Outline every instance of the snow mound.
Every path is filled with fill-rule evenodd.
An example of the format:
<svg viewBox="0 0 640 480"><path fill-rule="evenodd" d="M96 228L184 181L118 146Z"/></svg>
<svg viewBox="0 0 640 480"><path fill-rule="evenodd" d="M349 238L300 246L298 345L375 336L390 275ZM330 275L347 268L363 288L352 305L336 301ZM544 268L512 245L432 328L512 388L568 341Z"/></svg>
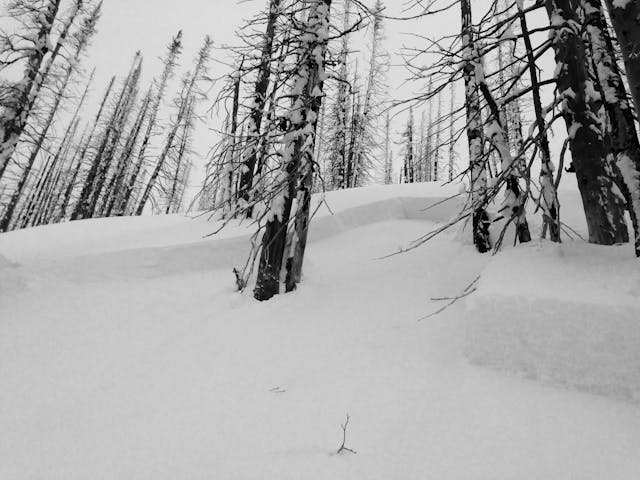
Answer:
<svg viewBox="0 0 640 480"><path fill-rule="evenodd" d="M520 374L534 379L640 403L640 270L629 247L606 248L576 242L563 245L537 244L508 251L493 259L483 273L478 292L468 301L467 336L466 353L472 362Z"/></svg>
<svg viewBox="0 0 640 480"><path fill-rule="evenodd" d="M16 291L24 288L25 282L20 273L16 263L12 262L2 255L0 255L0 292Z"/></svg>
<svg viewBox="0 0 640 480"><path fill-rule="evenodd" d="M248 241L255 229L255 225L248 221L231 223L214 235L209 236L220 229L223 223L211 219L210 214L195 214L191 216L170 215L92 219L26 229L0 235L0 253L10 260L22 264L32 265L50 261L110 254L115 260L120 252L128 252L129 260L136 260L134 251L149 250L155 251L144 255L168 256L171 246L183 252L191 249L208 251L212 256L206 258L209 268L230 264L226 259L229 254L235 259L246 255ZM448 219L460 208L460 199L454 186L444 187L435 183L379 186L329 192L323 200L320 195L314 195L313 209L316 213L311 224L310 233L311 240L324 239L351 229L377 222L395 219L418 219L438 222ZM240 241L239 237L244 237L246 242Z"/></svg>

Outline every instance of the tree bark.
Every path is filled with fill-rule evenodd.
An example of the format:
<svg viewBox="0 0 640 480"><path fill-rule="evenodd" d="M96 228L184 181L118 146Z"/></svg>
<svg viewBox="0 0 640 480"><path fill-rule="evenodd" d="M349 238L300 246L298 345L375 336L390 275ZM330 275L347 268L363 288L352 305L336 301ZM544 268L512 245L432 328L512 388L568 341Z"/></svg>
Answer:
<svg viewBox="0 0 640 480"><path fill-rule="evenodd" d="M470 0L461 0L462 28L462 36L464 63L465 98L467 122L466 128L469 150L471 179L470 186L471 193L473 241L479 253L485 253L491 250L491 244L489 232L490 222L486 210L487 175L483 150L483 140L484 136L482 128L481 110L476 75L476 65L480 61L475 43L473 30L471 5Z"/></svg>
<svg viewBox="0 0 640 480"><path fill-rule="evenodd" d="M606 20L603 12L601 0L580 0L585 13L586 38L590 46L592 60L602 99L608 119L610 150L613 155L619 186L625 197L635 233L635 253L640 258L640 146L632 109L629 103L625 85L615 57L615 49L607 28Z"/></svg>
<svg viewBox="0 0 640 480"><path fill-rule="evenodd" d="M322 103L324 70L324 62L328 38L331 0L314 0L310 7L301 46L300 58L294 82L292 105L289 115L291 131L283 153L284 158L285 188L280 209L273 212L265 228L262 240L262 249L254 297L261 301L268 300L280 292L280 281L284 257L287 256L285 276L285 287L288 292L294 290L300 280L307 236L310 210L311 182L313 171L313 156L317 121ZM288 238L288 228L294 197L297 199L292 238ZM289 245L289 253L284 251Z"/></svg>
<svg viewBox="0 0 640 480"><path fill-rule="evenodd" d="M276 22L280 14L280 6L281 0L270 0L267 24L261 55L261 61L253 97L253 103L249 117L249 122L247 130L247 142L243 157L243 164L240 177L238 197L248 203L246 217L251 218L253 209L250 204L256 166L258 162L259 146L259 139L267 97L271 68Z"/></svg>
<svg viewBox="0 0 640 480"><path fill-rule="evenodd" d="M597 121L597 112L592 111L590 92L595 90L588 76L585 50L579 31L580 22L569 0L545 0L545 4L554 32L554 46L556 62L558 66L557 87L563 100L563 114L569 135L569 143L586 217L590 243L606 245L628 242L629 238L621 200L616 195L613 188L613 173L607 159L607 153L604 143L604 135Z"/></svg>
<svg viewBox="0 0 640 480"><path fill-rule="evenodd" d="M0 116L0 178L3 176L9 161L13 155L23 132L26 127L33 105L44 80L40 72L43 61L49 51L50 37L55 19L58 13L61 0L49 0L41 16L39 12L34 13L40 25L34 47L29 55L23 81L20 84L14 108L9 109Z"/></svg>
<svg viewBox="0 0 640 480"><path fill-rule="evenodd" d="M626 69L632 97L634 101L636 112L640 112L640 3L636 0L627 0L625 3L618 0L606 0L606 2L617 38L621 48Z"/></svg>
<svg viewBox="0 0 640 480"><path fill-rule="evenodd" d="M518 7L521 30L525 46L528 65L532 88L532 95L538 133L536 142L538 146L541 158L541 166L539 179L541 191L541 205L544 213L543 220L546 227L549 231L551 241L557 243L561 242L560 215L560 207L554 179L554 169L551 160L550 146L546 130L546 123L542 104L536 63L525 12L522 8Z"/></svg>

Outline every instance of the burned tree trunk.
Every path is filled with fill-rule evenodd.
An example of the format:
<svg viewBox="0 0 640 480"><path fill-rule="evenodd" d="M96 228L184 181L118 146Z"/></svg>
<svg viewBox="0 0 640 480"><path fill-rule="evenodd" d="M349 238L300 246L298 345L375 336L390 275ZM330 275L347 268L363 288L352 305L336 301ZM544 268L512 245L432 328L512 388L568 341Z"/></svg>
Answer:
<svg viewBox="0 0 640 480"><path fill-rule="evenodd" d="M617 64L612 40L609 34L602 7L601 0L581 0L585 14L586 40L589 42L594 72L598 81L599 89L608 119L608 132L610 136L610 147L618 177L618 184L625 197L634 228L636 255L640 257L640 146L632 109L629 103L625 85Z"/></svg>
<svg viewBox="0 0 640 480"><path fill-rule="evenodd" d="M280 6L281 0L270 0L267 24L261 55L261 60L255 87L247 131L247 143L243 155L243 164L239 182L238 197L246 202L247 206L246 216L251 218L252 212L250 193L253 187L255 171L258 161L260 132L262 127L263 116L267 100L267 95L271 70L272 54L275 36L276 22L280 14Z"/></svg>
<svg viewBox="0 0 640 480"><path fill-rule="evenodd" d="M256 286L254 292L255 298L261 301L268 300L280 292L280 283L281 273L286 267L286 291L293 291L300 280L306 243L310 210L311 189L313 170L313 155L315 143L315 131L322 102L324 71L324 62L327 46L329 27L331 0L314 0L310 5L304 32L300 36L300 49L299 60L293 84L292 105L288 117L291 126L283 152L283 180L285 184L279 200L272 208L271 217L267 223L262 240L262 249ZM288 226L291 218L294 196L296 200L296 210L293 214L294 222L292 236L288 236ZM287 257L286 265L282 264Z"/></svg>
<svg viewBox="0 0 640 480"><path fill-rule="evenodd" d="M636 112L640 112L640 3L636 0L606 0L606 2L617 38L620 45L626 69L633 100L634 99Z"/></svg>
<svg viewBox="0 0 640 480"><path fill-rule="evenodd" d="M597 113L592 110L591 92L595 92L594 86L588 76L585 50L580 34L580 24L569 0L546 0L545 5L554 31L553 44L557 66L557 88L563 100L563 114L569 135L569 143L578 184L581 194L587 222L590 242L605 245L628 242L629 238L621 199L615 194L612 169L608 162L604 139L605 134L599 125Z"/></svg>

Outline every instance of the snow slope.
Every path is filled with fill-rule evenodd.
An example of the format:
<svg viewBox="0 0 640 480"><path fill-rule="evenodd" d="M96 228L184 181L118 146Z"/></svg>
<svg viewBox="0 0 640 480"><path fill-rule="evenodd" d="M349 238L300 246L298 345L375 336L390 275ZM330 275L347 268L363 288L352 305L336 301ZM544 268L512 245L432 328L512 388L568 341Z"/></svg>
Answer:
<svg viewBox="0 0 640 480"><path fill-rule="evenodd" d="M474 362L499 368L551 383L572 387L640 403L640 262L635 260L632 246L603 247L576 242L569 242L562 245L534 244L502 253L483 271L479 291L468 301L468 356Z"/></svg>
<svg viewBox="0 0 640 480"><path fill-rule="evenodd" d="M301 290L262 305L233 291L230 268L246 255L247 226L234 226L218 238L202 239L215 225L199 220L170 217L90 221L13 233L0 239L0 354L0 479L359 479L613 479L635 479L640 468L640 408L636 405L571 390L559 389L469 364L466 357L470 312L460 303L438 316L418 321L439 306L428 299L458 293L482 271L490 272L497 259L478 255L447 232L424 248L383 260L378 259L431 229L449 213L446 208L421 211L435 199L455 193L420 185L342 192L328 198L335 215L322 214L314 220ZM358 453L335 455L342 440L341 424L349 413L347 445Z"/></svg>

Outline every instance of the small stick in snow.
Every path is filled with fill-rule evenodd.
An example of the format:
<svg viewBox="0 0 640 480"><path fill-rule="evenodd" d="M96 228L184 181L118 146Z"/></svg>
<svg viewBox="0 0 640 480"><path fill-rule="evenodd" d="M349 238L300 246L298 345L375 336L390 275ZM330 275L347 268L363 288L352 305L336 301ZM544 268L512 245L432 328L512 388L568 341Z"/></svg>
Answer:
<svg viewBox="0 0 640 480"><path fill-rule="evenodd" d="M341 425L341 426L343 433L343 438L342 443L340 447L337 451L338 452L335 453L340 454L344 452L348 452L354 454L358 453L356 451L346 447L346 432L349 424L350 418L350 417L347 413L345 423Z"/></svg>
<svg viewBox="0 0 640 480"><path fill-rule="evenodd" d="M476 291L478 287L478 283L481 277L478 276L464 289L462 293L456 296L452 297L431 298L432 301L447 301L448 303L436 311L426 316L417 320L420 321L435 316L441 313L453 305L458 301L472 294Z"/></svg>

